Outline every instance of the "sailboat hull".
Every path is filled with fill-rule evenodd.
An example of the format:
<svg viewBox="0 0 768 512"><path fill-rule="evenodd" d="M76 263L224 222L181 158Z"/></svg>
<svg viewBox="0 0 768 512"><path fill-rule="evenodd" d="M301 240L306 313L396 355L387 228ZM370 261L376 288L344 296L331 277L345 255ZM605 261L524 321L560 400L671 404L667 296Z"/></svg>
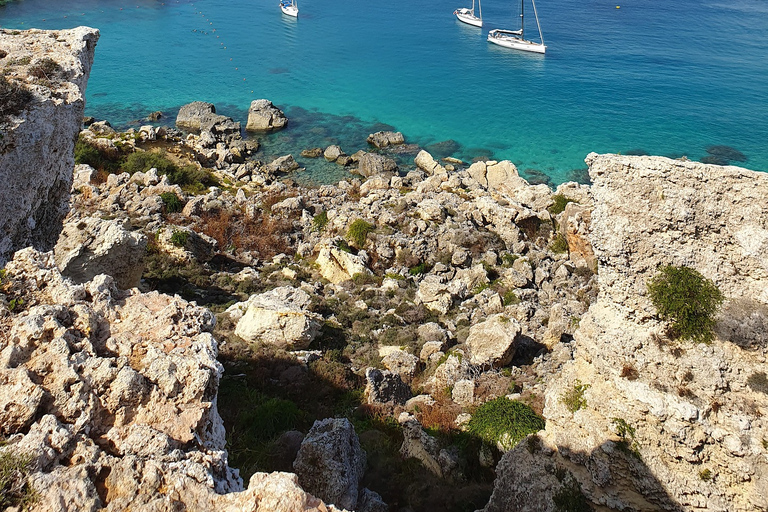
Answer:
<svg viewBox="0 0 768 512"><path fill-rule="evenodd" d="M507 48L534 53L545 54L546 50L546 46L540 43L532 42L510 34L506 34L497 30L492 30L489 34L487 40L492 43Z"/></svg>
<svg viewBox="0 0 768 512"><path fill-rule="evenodd" d="M283 14L294 17L298 17L298 12L299 12L297 7L293 5L282 5L281 3L280 7Z"/></svg>
<svg viewBox="0 0 768 512"><path fill-rule="evenodd" d="M457 9L454 13L459 21L477 27L482 27L483 23L481 19L475 16L470 9L464 8L460 8L462 9Z"/></svg>

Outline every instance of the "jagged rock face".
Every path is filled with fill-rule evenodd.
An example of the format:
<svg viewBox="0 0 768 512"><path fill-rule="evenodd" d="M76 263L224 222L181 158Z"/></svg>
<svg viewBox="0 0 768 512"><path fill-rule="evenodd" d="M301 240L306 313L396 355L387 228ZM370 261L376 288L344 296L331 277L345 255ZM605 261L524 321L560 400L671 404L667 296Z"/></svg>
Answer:
<svg viewBox="0 0 768 512"><path fill-rule="evenodd" d="M121 222L94 217L67 222L64 226L54 251L56 261L63 274L73 280L80 283L89 281L99 274L107 274L114 278L118 287L127 288L138 286L144 268L143 261L146 252L147 238L139 233L128 231Z"/></svg>
<svg viewBox="0 0 768 512"><path fill-rule="evenodd" d="M367 384L365 393L369 404L380 403L392 403L398 405L404 405L412 396L410 387L402 381L399 375L387 370L382 371L375 368L368 368L365 375Z"/></svg>
<svg viewBox="0 0 768 512"><path fill-rule="evenodd" d="M67 210L74 165L74 143L80 130L83 115L85 90L93 61L99 31L85 26L70 30L54 31L31 30L27 31L0 30L0 47L7 55L0 60L0 66L8 68L6 76L11 84L23 84L32 94L29 102L18 115L4 116L0 121L0 173L3 183L0 200L0 265L8 260L14 251L30 245L49 251L56 242ZM39 79L37 68L44 59L51 59L60 67L47 79ZM28 60L28 64L15 64Z"/></svg>
<svg viewBox="0 0 768 512"><path fill-rule="evenodd" d="M216 359L218 345L210 333L216 320L208 310L160 293L118 292L111 277L101 275L84 284L74 284L61 276L50 253L42 254L30 248L21 250L6 267L3 292L23 299L24 310L13 315L4 297L0 305L0 430L6 441L0 451L29 454L34 469L28 480L40 497L31 509L35 512L63 512L69 510L123 510L190 511L331 512L339 510L304 492L298 485L296 475L285 473L255 473L245 491L237 471L228 467L223 424L215 403L222 367Z"/></svg>
<svg viewBox="0 0 768 512"><path fill-rule="evenodd" d="M768 278L765 251L768 208L761 199L768 193L768 175L732 167L720 167L656 157L631 157L590 154L588 160L596 209L591 214L590 240L599 263L600 293L574 335L575 357L550 381L545 406L546 429L542 437L542 451L532 463L523 447L507 454L499 467L498 496L506 495L506 503L495 494L485 511L499 510L534 492L538 485L506 487L512 473L539 475L538 482L550 481L555 467L560 475L572 474L584 495L594 504L613 509L743 511L768 508L768 463L766 456L768 388L765 384L765 364ZM668 339L646 294L646 284L660 264L688 265L716 282L727 298L711 345ZM582 390L585 404L574 412L564 402L579 383L590 386ZM544 507L531 503L515 510L555 510L551 502Z"/></svg>
<svg viewBox="0 0 768 512"><path fill-rule="evenodd" d="M268 100L264 99L252 101L249 109L246 127L246 131L266 132L275 131L284 128L288 120L282 111L276 107Z"/></svg>

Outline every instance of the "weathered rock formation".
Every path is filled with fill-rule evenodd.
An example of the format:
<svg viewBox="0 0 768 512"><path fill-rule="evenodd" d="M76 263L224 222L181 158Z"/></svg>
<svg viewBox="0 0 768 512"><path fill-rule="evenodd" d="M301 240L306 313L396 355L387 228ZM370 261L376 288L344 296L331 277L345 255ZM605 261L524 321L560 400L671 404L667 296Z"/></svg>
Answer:
<svg viewBox="0 0 768 512"><path fill-rule="evenodd" d="M3 51L0 66L5 68L3 81L16 90L29 90L18 112L12 112L5 103L0 108L0 176L4 184L0 196L0 264L4 263L16 250L31 245L43 250L50 250L56 242L68 204L74 164L74 143L82 123L85 91L99 34L95 29L80 27L72 30L52 31L31 30L19 32L0 29L0 47ZM6 97L2 101L12 101Z"/></svg>
<svg viewBox="0 0 768 512"><path fill-rule="evenodd" d="M284 128L288 120L282 111L276 107L268 100L264 99L252 101L248 113L248 118L246 126L246 131L265 132L275 131Z"/></svg>
<svg viewBox="0 0 768 512"><path fill-rule="evenodd" d="M30 455L33 469L28 481L40 495L32 509L36 512L76 510L175 510L270 511L337 511L299 488L296 475L284 473L255 473L244 491L237 471L228 467L223 424L216 407L216 396L222 369L216 358L218 345L210 333L216 320L209 311L164 294L117 291L112 278L101 275L84 284L74 284L61 276L50 253L44 255L30 248L19 251L6 268L3 292L27 309L12 317L2 300L2 336L0 344L0 433L7 439L0 451Z"/></svg>
<svg viewBox="0 0 768 512"><path fill-rule="evenodd" d="M763 415L768 405L765 365L768 275L768 207L762 199L768 192L768 175L733 167L721 167L661 158L589 154L588 158L595 207L591 214L591 240L599 265L600 295L576 330L574 359L555 376L548 389L544 414L548 424L540 442L522 443L501 460L494 496L485 510L557 510L553 498L569 495L608 509L744 511L768 508L768 461L765 456L768 427ZM728 298L717 327L717 337L710 345L668 339L647 296L647 283L660 265L688 265L714 281ZM572 413L563 398L581 384L586 405ZM529 497L549 493L549 497L531 501Z"/></svg>

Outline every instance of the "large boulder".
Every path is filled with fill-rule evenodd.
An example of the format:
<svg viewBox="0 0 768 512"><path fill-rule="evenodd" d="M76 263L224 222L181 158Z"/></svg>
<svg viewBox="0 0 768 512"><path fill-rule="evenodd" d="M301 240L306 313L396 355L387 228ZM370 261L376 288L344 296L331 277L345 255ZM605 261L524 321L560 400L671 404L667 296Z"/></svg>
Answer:
<svg viewBox="0 0 768 512"><path fill-rule="evenodd" d="M347 418L330 418L316 421L303 441L293 466L302 487L325 501L351 511L356 508L360 490L360 483L364 474L366 463L366 456L352 425Z"/></svg>
<svg viewBox="0 0 768 512"><path fill-rule="evenodd" d="M403 144L404 140L403 134L401 132L379 131L368 136L367 141L369 143L380 149L385 148L389 146Z"/></svg>
<svg viewBox="0 0 768 512"><path fill-rule="evenodd" d="M259 341L275 345L281 348L292 350L306 349L319 332L322 321L322 317L307 310L311 300L309 295L300 289L287 286L277 288L265 293L251 296L246 302L233 305L227 311L237 323L234 333L249 342Z"/></svg>
<svg viewBox="0 0 768 512"><path fill-rule="evenodd" d="M261 132L269 132L279 130L285 127L288 121L283 112L272 104L269 100L262 99L252 101L248 113L248 118L246 126L246 131Z"/></svg>
<svg viewBox="0 0 768 512"><path fill-rule="evenodd" d="M143 234L127 230L122 222L114 220L103 220L97 216L81 219L75 219L65 224L54 250L56 263L64 275L79 283L87 282L100 274L112 275L118 287L125 289L138 286L144 267L144 258L146 253L147 239Z"/></svg>
<svg viewBox="0 0 768 512"><path fill-rule="evenodd" d="M513 358L518 344L521 327L518 321L503 314L490 315L484 322L473 325L470 330L466 343L470 353L470 363L477 365L500 367L507 365Z"/></svg>
<svg viewBox="0 0 768 512"><path fill-rule="evenodd" d="M384 174L393 175L398 169L397 163L392 159L376 153L365 153L359 156L358 173L365 177L369 177Z"/></svg>
<svg viewBox="0 0 768 512"><path fill-rule="evenodd" d="M64 218L69 208L69 196L73 178L74 158L74 144L80 130L83 117L85 89L92 65L99 32L86 26L70 30L52 31L0 31L0 47L7 56L2 60L7 70L13 70L1 80L17 86L18 108L9 108L10 98L5 97L0 116L1 135L0 142L0 174L3 184L0 194L0 265L4 264L14 251L30 245L45 251L52 249L58 238ZM52 59L60 68L48 79L48 85L25 86L27 79L33 80L31 68L44 58Z"/></svg>
<svg viewBox="0 0 768 512"><path fill-rule="evenodd" d="M202 120L212 114L216 114L215 106L211 103L196 101L181 107L176 119L176 126L180 129L194 133L200 132Z"/></svg>
<svg viewBox="0 0 768 512"><path fill-rule="evenodd" d="M218 246L218 242L210 236L197 232L190 228L182 226L167 226L158 231L156 239L160 248L180 261L191 262L208 262L215 256Z"/></svg>
<svg viewBox="0 0 768 512"><path fill-rule="evenodd" d="M287 173L296 170L300 168L299 164L295 160L293 156L289 154L277 158L265 166L264 170L269 173Z"/></svg>

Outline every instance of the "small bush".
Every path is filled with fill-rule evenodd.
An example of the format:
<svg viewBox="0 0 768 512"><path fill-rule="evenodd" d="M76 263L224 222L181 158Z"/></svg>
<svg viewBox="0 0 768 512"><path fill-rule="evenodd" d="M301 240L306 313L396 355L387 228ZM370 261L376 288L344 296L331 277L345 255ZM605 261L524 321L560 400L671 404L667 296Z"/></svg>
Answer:
<svg viewBox="0 0 768 512"><path fill-rule="evenodd" d="M558 234L550 244L549 247L551 251L557 254L568 253L568 244L566 239L564 235Z"/></svg>
<svg viewBox="0 0 768 512"><path fill-rule="evenodd" d="M521 302L521 300L514 290L509 290L505 292L502 298L503 300L503 305L506 306L517 304Z"/></svg>
<svg viewBox="0 0 768 512"><path fill-rule="evenodd" d="M570 202L574 202L574 200L566 197L561 194L557 194L552 197L554 203L548 208L549 214L556 215L562 213L565 209L566 205Z"/></svg>
<svg viewBox="0 0 768 512"><path fill-rule="evenodd" d="M356 219L349 227L347 233L347 239L357 247L360 248L364 247L367 239L367 235L375 229L375 226L361 219Z"/></svg>
<svg viewBox="0 0 768 512"><path fill-rule="evenodd" d="M8 81L4 75L0 75L0 122L4 122L8 116L19 114L32 99L32 94L22 83L15 81Z"/></svg>
<svg viewBox="0 0 768 512"><path fill-rule="evenodd" d="M617 434L621 439L618 444L619 448L626 453L633 455L639 458L640 456L637 444L635 440L636 428L627 423L624 419L614 417L611 421L614 426Z"/></svg>
<svg viewBox="0 0 768 512"><path fill-rule="evenodd" d="M724 296L712 281L703 277L698 271L685 266L677 267L669 265L661 268L658 273L648 284L650 299L656 308L659 315L663 320L671 322L671 327L674 334L682 338L705 343L711 342L714 336L715 314L724 300Z"/></svg>
<svg viewBox="0 0 768 512"><path fill-rule="evenodd" d="M138 151L129 155L122 167L123 171L133 174L137 172L146 172L152 168L156 168L159 174L170 174L178 171L178 167L166 157L160 153L156 152L150 152Z"/></svg>
<svg viewBox="0 0 768 512"><path fill-rule="evenodd" d="M561 402L566 405L569 411L573 413L587 406L587 402L584 393L591 386L588 384L582 384L580 380L577 379L574 384L573 387L564 392L560 399Z"/></svg>
<svg viewBox="0 0 768 512"><path fill-rule="evenodd" d="M159 195L164 205L166 213L174 213L181 212L183 208L183 203L175 193L171 192L164 192Z"/></svg>
<svg viewBox="0 0 768 512"><path fill-rule="evenodd" d="M9 451L0 453L0 509L4 510L9 507L18 507L23 510L28 510L38 499L38 493L28 484L28 476L32 469L32 456L20 454Z"/></svg>
<svg viewBox="0 0 768 512"><path fill-rule="evenodd" d="M700 479L704 481L708 481L712 479L713 475L711 471L707 468L706 468L701 471L700 471L699 475Z"/></svg>
<svg viewBox="0 0 768 512"><path fill-rule="evenodd" d="M432 266L426 262L422 262L409 269L409 274L414 276L416 275L428 273Z"/></svg>
<svg viewBox="0 0 768 512"><path fill-rule="evenodd" d="M185 247L189 239L189 232L179 230L175 230L171 236L170 241L174 246L179 247Z"/></svg>
<svg viewBox="0 0 768 512"><path fill-rule="evenodd" d="M631 381L639 379L639 373L635 367L628 363L623 366L620 376L624 378Z"/></svg>
<svg viewBox="0 0 768 512"><path fill-rule="evenodd" d="M218 186L219 182L210 172L192 165L180 167L173 162L160 152L139 152L129 154L122 166L123 170L131 174L138 172L146 172L152 168L156 168L159 175L167 175L170 182L180 186L185 190L191 193L202 193L210 186Z"/></svg>
<svg viewBox="0 0 768 512"><path fill-rule="evenodd" d="M520 441L528 435L537 432L545 427L544 419L539 416L527 405L521 402L510 400L505 397L501 397L485 403L478 408L473 415L468 425L468 431L489 444L501 443L505 448L511 449Z"/></svg>
<svg viewBox="0 0 768 512"><path fill-rule="evenodd" d="M328 222L328 217L327 212L324 210L314 216L312 226L313 231L317 231L319 232L324 230Z"/></svg>
<svg viewBox="0 0 768 512"><path fill-rule="evenodd" d="M60 65L52 59L48 57L41 59L29 68L29 74L36 78L50 81L58 78L62 69Z"/></svg>

